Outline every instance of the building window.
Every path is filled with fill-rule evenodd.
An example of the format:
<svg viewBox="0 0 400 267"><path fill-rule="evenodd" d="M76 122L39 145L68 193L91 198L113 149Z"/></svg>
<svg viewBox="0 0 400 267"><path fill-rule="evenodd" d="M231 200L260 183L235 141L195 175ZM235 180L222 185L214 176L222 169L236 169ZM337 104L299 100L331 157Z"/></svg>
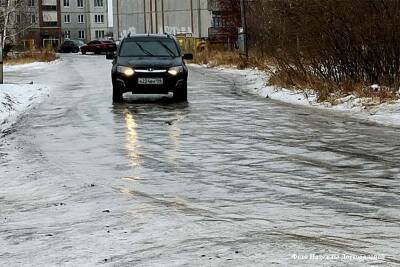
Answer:
<svg viewBox="0 0 400 267"><path fill-rule="evenodd" d="M29 0L29 5L30 7L34 7L35 5L35 0Z"/></svg>
<svg viewBox="0 0 400 267"><path fill-rule="evenodd" d="M81 39L85 39L85 31L81 30L78 32L78 38Z"/></svg>
<svg viewBox="0 0 400 267"><path fill-rule="evenodd" d="M64 15L64 22L66 23L70 23L71 22L69 13L68 15Z"/></svg>
<svg viewBox="0 0 400 267"><path fill-rule="evenodd" d="M103 7L104 5L104 4L103 0L94 0L94 6L97 7Z"/></svg>
<svg viewBox="0 0 400 267"><path fill-rule="evenodd" d="M67 31L64 31L64 38L66 39L70 39L71 35L71 32L69 30L65 30Z"/></svg>
<svg viewBox="0 0 400 267"><path fill-rule="evenodd" d="M83 4L84 6L83 1L84 0L77 0L77 7L82 8L84 7Z"/></svg>
<svg viewBox="0 0 400 267"><path fill-rule="evenodd" d="M95 15L95 23L104 23L104 15Z"/></svg>
<svg viewBox="0 0 400 267"><path fill-rule="evenodd" d="M84 15L80 15L82 14L78 15L78 23L84 23Z"/></svg>
<svg viewBox="0 0 400 267"><path fill-rule="evenodd" d="M63 3L64 7L69 7L70 5L70 1L68 0L63 0Z"/></svg>
<svg viewBox="0 0 400 267"><path fill-rule="evenodd" d="M35 24L36 22L36 18L35 14L31 14L31 24Z"/></svg>
<svg viewBox="0 0 400 267"><path fill-rule="evenodd" d="M96 29L95 34L96 39L99 39L104 38L105 34L105 31L103 30L97 30Z"/></svg>

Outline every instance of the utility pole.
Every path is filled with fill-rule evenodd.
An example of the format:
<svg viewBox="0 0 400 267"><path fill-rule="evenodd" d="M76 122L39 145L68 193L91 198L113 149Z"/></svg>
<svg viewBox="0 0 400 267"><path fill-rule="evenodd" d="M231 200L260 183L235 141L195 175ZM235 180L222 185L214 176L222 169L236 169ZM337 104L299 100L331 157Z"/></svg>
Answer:
<svg viewBox="0 0 400 267"><path fill-rule="evenodd" d="M198 6L197 4L198 12L198 34L199 36L197 37L202 38L202 27L201 23L202 25L201 14L201 4L200 0L198 0Z"/></svg>
<svg viewBox="0 0 400 267"><path fill-rule="evenodd" d="M193 0L190 0L190 14L191 24L191 28L192 36L194 36L194 21L193 6Z"/></svg>
<svg viewBox="0 0 400 267"><path fill-rule="evenodd" d="M1 39L0 40L0 84L3 84L4 83L3 78L3 37L4 36L0 35Z"/></svg>
<svg viewBox="0 0 400 267"><path fill-rule="evenodd" d="M240 0L241 17L242 31L242 38L245 38L241 41L245 42L243 44L244 51L242 51L244 55L248 58L248 49L247 34L247 30L246 11L246 5L245 0Z"/></svg>
<svg viewBox="0 0 400 267"><path fill-rule="evenodd" d="M162 16L162 33L165 34L165 22L164 7L164 0L161 0L161 4Z"/></svg>
<svg viewBox="0 0 400 267"><path fill-rule="evenodd" d="M150 8L149 6L150 10L150 33L154 33L153 26L153 0L150 0Z"/></svg>
<svg viewBox="0 0 400 267"><path fill-rule="evenodd" d="M154 4L155 14L155 33L159 33L158 20L158 9L157 0L156 0Z"/></svg>
<svg viewBox="0 0 400 267"><path fill-rule="evenodd" d="M143 7L144 23L144 33L148 33L147 30L147 21L146 6L146 0L143 0Z"/></svg>
<svg viewBox="0 0 400 267"><path fill-rule="evenodd" d="M120 18L119 5L119 1L117 0L116 3L116 16L117 32L117 40L120 40Z"/></svg>

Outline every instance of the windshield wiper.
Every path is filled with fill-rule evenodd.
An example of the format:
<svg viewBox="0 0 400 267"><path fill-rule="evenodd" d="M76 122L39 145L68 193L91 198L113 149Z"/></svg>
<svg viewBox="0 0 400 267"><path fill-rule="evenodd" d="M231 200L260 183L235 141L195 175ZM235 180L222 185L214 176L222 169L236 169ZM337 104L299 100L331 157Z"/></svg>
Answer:
<svg viewBox="0 0 400 267"><path fill-rule="evenodd" d="M157 39L157 43L158 41L167 51L170 55L172 57L177 57L177 55L165 44L161 41L162 40Z"/></svg>
<svg viewBox="0 0 400 267"><path fill-rule="evenodd" d="M144 48L143 47L139 42L135 42L137 45L142 51L144 53L149 56L155 56L153 54Z"/></svg>

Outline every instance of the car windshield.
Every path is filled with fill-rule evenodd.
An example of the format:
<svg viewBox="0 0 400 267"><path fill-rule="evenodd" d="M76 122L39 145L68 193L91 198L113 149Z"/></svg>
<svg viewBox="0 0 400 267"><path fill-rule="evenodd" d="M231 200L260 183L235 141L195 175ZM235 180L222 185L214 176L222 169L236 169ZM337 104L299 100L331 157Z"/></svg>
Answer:
<svg viewBox="0 0 400 267"><path fill-rule="evenodd" d="M133 39L128 39L124 41L121 47L119 56L124 57L179 57L179 52L177 46L174 40L165 38L135 38Z"/></svg>

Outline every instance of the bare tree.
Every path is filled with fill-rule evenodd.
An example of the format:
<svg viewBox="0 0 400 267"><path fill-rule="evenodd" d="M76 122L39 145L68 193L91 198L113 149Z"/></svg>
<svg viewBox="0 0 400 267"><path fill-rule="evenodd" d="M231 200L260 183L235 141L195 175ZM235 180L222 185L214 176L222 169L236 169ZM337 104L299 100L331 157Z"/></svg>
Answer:
<svg viewBox="0 0 400 267"><path fill-rule="evenodd" d="M213 31L211 35L212 42L229 42L231 45L235 43L238 37L238 27L240 27L240 0L209 0L209 9L212 10L213 14L214 25L212 29Z"/></svg>
<svg viewBox="0 0 400 267"><path fill-rule="evenodd" d="M353 0L349 1L337 0L256 0L249 11L248 29L250 33L251 47L256 51L273 60L287 85L325 87L326 91L321 93L326 96L337 90L345 92L350 89L359 86L363 87L376 83L398 90L400 83L400 0Z"/></svg>
<svg viewBox="0 0 400 267"><path fill-rule="evenodd" d="M2 36L2 40L3 48L8 43L15 43L16 39L20 33L29 28L33 25L33 24L26 11L26 9L28 6L27 0L4 0L0 2L0 31Z"/></svg>

